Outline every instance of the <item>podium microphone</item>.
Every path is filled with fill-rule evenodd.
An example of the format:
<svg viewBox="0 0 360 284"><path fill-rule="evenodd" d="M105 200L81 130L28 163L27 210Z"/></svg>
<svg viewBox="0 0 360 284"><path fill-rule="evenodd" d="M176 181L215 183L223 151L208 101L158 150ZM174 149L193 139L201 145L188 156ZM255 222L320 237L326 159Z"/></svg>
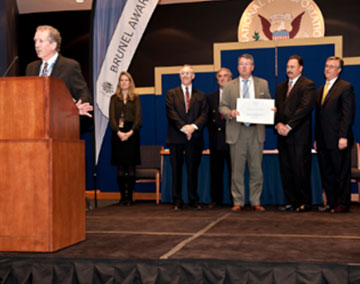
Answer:
<svg viewBox="0 0 360 284"><path fill-rule="evenodd" d="M18 59L20 57L16 56L14 58L8 67L5 72L2 76L2 77L6 77L6 76L11 69L14 64Z"/></svg>

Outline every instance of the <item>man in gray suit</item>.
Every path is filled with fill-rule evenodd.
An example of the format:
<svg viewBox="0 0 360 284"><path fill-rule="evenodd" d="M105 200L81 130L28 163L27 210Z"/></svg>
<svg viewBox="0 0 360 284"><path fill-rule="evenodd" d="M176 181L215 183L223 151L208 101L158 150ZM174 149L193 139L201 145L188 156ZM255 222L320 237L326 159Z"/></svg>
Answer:
<svg viewBox="0 0 360 284"><path fill-rule="evenodd" d="M254 58L249 54L243 54L238 59L238 65L239 77L231 81L224 86L222 101L219 108L220 113L227 119L226 128L226 143L230 144L230 151L232 171L232 180L231 189L234 205L232 209L233 212L240 212L243 208L245 204L244 170L247 162L249 170L250 203L254 211L264 212L265 208L260 205L260 198L263 186L262 159L263 148L265 139L265 126L258 124L241 123L236 121L236 116L241 115L236 109L236 103L238 98L245 99L271 99L268 87L268 81L251 75L254 69Z"/></svg>

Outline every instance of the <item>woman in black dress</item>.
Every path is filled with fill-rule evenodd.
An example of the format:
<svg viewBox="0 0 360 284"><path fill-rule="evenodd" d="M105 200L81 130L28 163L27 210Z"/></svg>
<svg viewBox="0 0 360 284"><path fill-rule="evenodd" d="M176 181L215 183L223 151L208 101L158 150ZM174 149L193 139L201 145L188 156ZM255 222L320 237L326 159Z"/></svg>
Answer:
<svg viewBox="0 0 360 284"><path fill-rule="evenodd" d="M132 201L132 196L135 185L135 169L136 165L140 164L140 141L139 130L141 126L141 106L139 96L135 94L135 85L132 76L127 72L123 71L120 75L119 82L115 94L111 96L109 111L109 116L110 126L112 130L112 149L111 164L117 166L117 179L121 197L120 204L131 205Z"/></svg>

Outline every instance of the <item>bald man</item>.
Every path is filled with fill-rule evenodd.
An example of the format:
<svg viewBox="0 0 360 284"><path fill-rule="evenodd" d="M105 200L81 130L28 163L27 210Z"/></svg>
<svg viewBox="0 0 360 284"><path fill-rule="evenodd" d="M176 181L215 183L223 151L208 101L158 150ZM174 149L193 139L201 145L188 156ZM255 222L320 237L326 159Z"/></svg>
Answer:
<svg viewBox="0 0 360 284"><path fill-rule="evenodd" d="M185 153L185 160L187 168L187 187L189 203L190 208L201 209L199 202L199 196L197 192L198 170L201 158L203 147L203 129L207 121L207 117L208 107L205 94L192 86L192 82L195 77L194 71L190 65L184 65L181 69L179 73L181 85L167 92L166 101L166 111L168 122L167 137L166 142L170 150L170 157L172 169L172 194L174 206L174 210L178 210L182 209L184 203L181 195L182 183L182 167Z"/></svg>

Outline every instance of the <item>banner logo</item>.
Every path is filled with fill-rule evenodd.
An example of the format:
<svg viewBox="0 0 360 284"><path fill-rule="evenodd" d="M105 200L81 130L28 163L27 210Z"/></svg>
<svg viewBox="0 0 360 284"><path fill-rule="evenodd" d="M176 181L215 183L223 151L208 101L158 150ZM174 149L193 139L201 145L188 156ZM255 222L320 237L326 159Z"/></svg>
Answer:
<svg viewBox="0 0 360 284"><path fill-rule="evenodd" d="M159 0L98 0L95 5L94 30L94 49L93 60L94 68L93 73L94 81L94 96L96 103L94 103L95 140L96 154L96 163L97 165L103 139L108 126L109 106L111 96L116 90L121 72L127 70L153 12L155 9Z"/></svg>
<svg viewBox="0 0 360 284"><path fill-rule="evenodd" d="M157 5L158 0L127 0L121 15L118 21L112 37L107 49L96 83L96 102L99 109L104 116L108 118L109 116L109 106L110 98L114 90L115 90L113 86L117 86L119 78L121 72L127 70L130 64L136 49L152 14Z"/></svg>
<svg viewBox="0 0 360 284"><path fill-rule="evenodd" d="M238 41L243 42L267 40L289 39L296 38L314 38L323 37L325 33L324 20L320 10L314 1L310 0L253 0L248 6L241 17L238 29Z"/></svg>

